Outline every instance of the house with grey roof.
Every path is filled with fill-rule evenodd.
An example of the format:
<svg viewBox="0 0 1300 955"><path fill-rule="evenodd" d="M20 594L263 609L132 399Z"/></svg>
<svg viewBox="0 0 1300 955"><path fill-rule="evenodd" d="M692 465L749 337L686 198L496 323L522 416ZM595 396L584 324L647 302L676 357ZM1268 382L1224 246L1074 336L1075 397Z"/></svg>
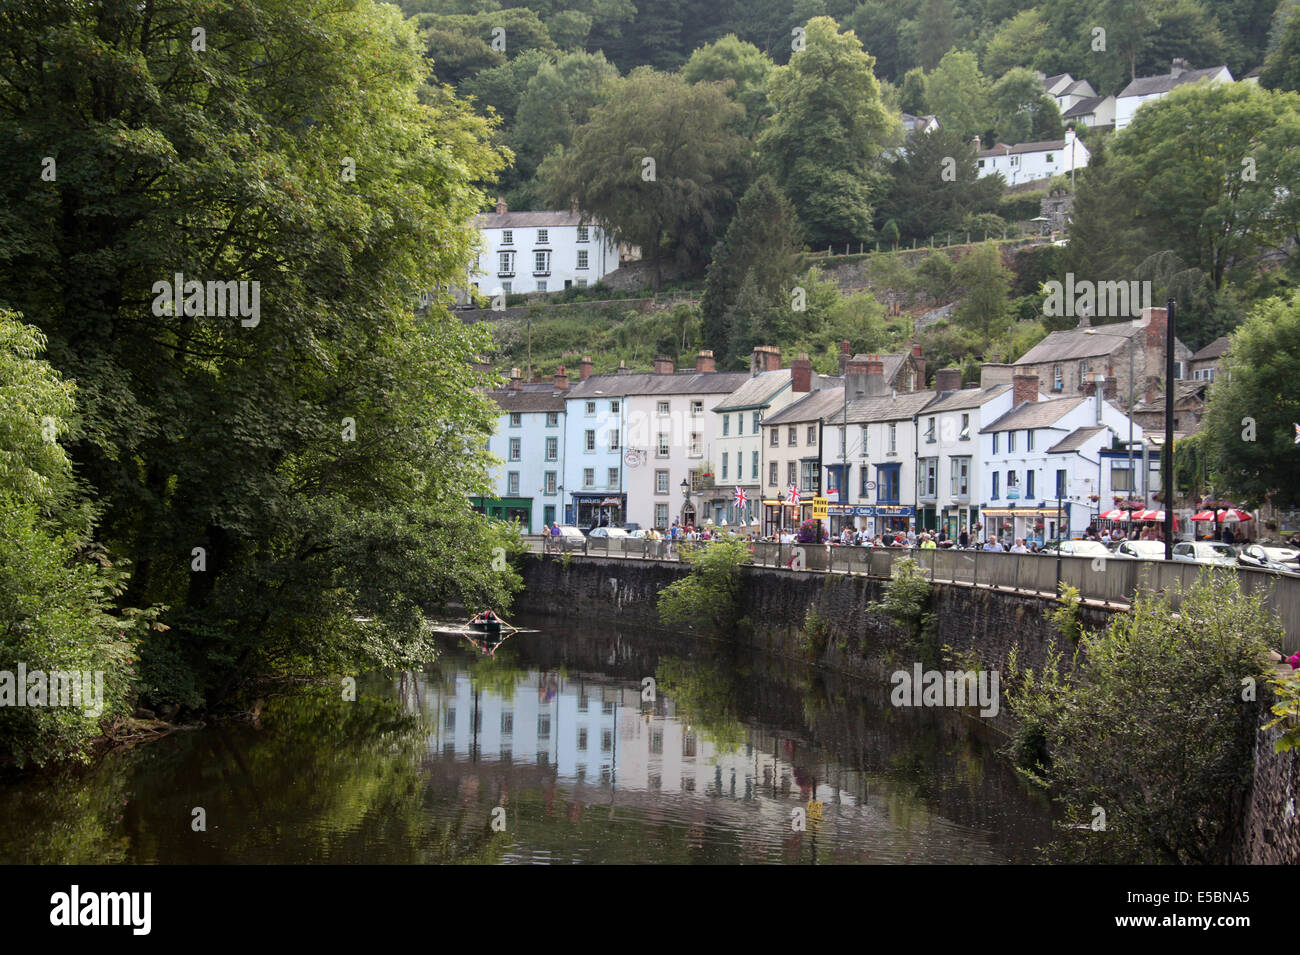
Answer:
<svg viewBox="0 0 1300 955"><path fill-rule="evenodd" d="M1073 129L1067 128L1063 139L1014 144L998 144L988 149L981 148L976 140L977 172L979 178L1001 173L1009 187L1062 175L1087 166L1090 159L1090 151L1077 137Z"/></svg>
<svg viewBox="0 0 1300 955"><path fill-rule="evenodd" d="M514 293L551 293L595 284L620 267L619 248L602 227L575 211L509 211L504 200L498 199L495 212L477 215L472 222L482 236L479 253L470 263L463 288L493 298ZM463 289L457 294L461 303L469 299Z"/></svg>
<svg viewBox="0 0 1300 955"><path fill-rule="evenodd" d="M1094 129L1113 129L1115 124L1116 104L1116 97L1112 95L1106 96L1092 96L1080 99L1063 112L1063 119L1066 124L1077 124Z"/></svg>
<svg viewBox="0 0 1300 955"><path fill-rule="evenodd" d="M1221 336L1192 355L1189 362L1190 378L1197 381L1213 382L1217 377L1221 360L1226 354L1230 345L1230 339L1226 336Z"/></svg>
<svg viewBox="0 0 1300 955"><path fill-rule="evenodd" d="M811 498L822 494L822 457L823 419L832 409L844 405L843 380L818 375L813 377L807 394L761 421L761 450L760 473L763 479L761 520L764 535L771 535L782 527L797 527L800 522L811 517ZM798 491L799 503L792 503L792 488Z"/></svg>
<svg viewBox="0 0 1300 955"><path fill-rule="evenodd" d="M1163 97L1176 88L1190 83L1205 82L1217 83L1222 82L1231 83L1235 80L1226 65L1192 70L1185 59L1177 58L1172 61L1170 73L1164 75L1134 79L1121 91L1116 100L1115 126L1117 131L1122 130L1131 124L1136 113L1143 104Z"/></svg>
<svg viewBox="0 0 1300 955"><path fill-rule="evenodd" d="M1121 480L1103 466L1101 451L1127 439L1130 426L1127 415L1104 397L1105 389L1093 387L1094 394L1043 399L1037 375L1018 373L1013 376L1010 409L980 428L979 451L982 537L1045 539L1080 536L1101 510L1110 507L1103 496L1114 486L1131 486L1127 473ZM1142 428L1133 426L1134 442L1143 441Z"/></svg>

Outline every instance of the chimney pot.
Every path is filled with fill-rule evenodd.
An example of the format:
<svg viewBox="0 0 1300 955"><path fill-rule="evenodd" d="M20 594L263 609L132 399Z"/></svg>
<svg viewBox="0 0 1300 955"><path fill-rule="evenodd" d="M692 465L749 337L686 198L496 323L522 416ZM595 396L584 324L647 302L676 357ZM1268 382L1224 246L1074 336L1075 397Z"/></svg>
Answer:
<svg viewBox="0 0 1300 955"><path fill-rule="evenodd" d="M654 359L653 366L654 374L672 375L674 372L674 364L673 360L665 356L658 356Z"/></svg>
<svg viewBox="0 0 1300 955"><path fill-rule="evenodd" d="M716 363L712 350L705 349L699 352L696 359L696 373L713 373L716 369Z"/></svg>
<svg viewBox="0 0 1300 955"><path fill-rule="evenodd" d="M770 346L755 346L752 351L751 364L751 376L770 371L777 371L781 369L780 347Z"/></svg>
<svg viewBox="0 0 1300 955"><path fill-rule="evenodd" d="M958 368L944 368L936 372L935 390L940 393L961 390L962 386L962 371Z"/></svg>
<svg viewBox="0 0 1300 955"><path fill-rule="evenodd" d="M496 199L495 210L497 214L505 214L508 210L507 204L501 196Z"/></svg>
<svg viewBox="0 0 1300 955"><path fill-rule="evenodd" d="M807 354L800 354L791 366L791 388L794 393L807 393L811 391L812 368L811 363Z"/></svg>
<svg viewBox="0 0 1300 955"><path fill-rule="evenodd" d="M556 390L564 391L568 389L568 376L564 365L559 365L556 373L554 377L554 382Z"/></svg>
<svg viewBox="0 0 1300 955"><path fill-rule="evenodd" d="M1013 391L1012 407L1014 408L1024 403L1037 401L1039 392L1039 382L1037 374L1027 373L1029 374L1015 374L1012 379Z"/></svg>
<svg viewBox="0 0 1300 955"><path fill-rule="evenodd" d="M584 356L579 363L579 380L583 380L591 376L593 369L593 363L590 356Z"/></svg>

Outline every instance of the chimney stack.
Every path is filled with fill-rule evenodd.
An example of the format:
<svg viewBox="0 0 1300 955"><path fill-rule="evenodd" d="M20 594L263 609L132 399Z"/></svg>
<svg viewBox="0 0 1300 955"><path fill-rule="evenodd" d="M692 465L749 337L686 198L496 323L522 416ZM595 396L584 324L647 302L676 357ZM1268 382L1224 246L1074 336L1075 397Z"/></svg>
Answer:
<svg viewBox="0 0 1300 955"><path fill-rule="evenodd" d="M961 390L962 386L962 371L958 368L944 368L936 372L935 390L940 393Z"/></svg>
<svg viewBox="0 0 1300 955"><path fill-rule="evenodd" d="M696 372L702 374L715 372L716 366L713 351L708 349L699 351L696 360Z"/></svg>
<svg viewBox="0 0 1300 955"><path fill-rule="evenodd" d="M913 363L916 369L916 387L914 390L924 390L926 381L926 363L923 353L922 346L918 343L913 343L911 351Z"/></svg>
<svg viewBox="0 0 1300 955"><path fill-rule="evenodd" d="M791 388L794 393L807 393L811 391L812 366L809 357L806 353L801 353L791 366Z"/></svg>
<svg viewBox="0 0 1300 955"><path fill-rule="evenodd" d="M655 374L666 375L670 375L674 374L674 364L673 360L665 356L657 356L653 362L653 370Z"/></svg>
<svg viewBox="0 0 1300 955"><path fill-rule="evenodd" d="M1171 78L1176 78L1180 76L1189 69L1188 61L1184 58L1179 57L1172 60L1170 74Z"/></svg>
<svg viewBox="0 0 1300 955"><path fill-rule="evenodd" d="M980 388L986 388L999 385L1012 383L1014 369L1013 365L1002 363L985 363L981 366L980 383Z"/></svg>
<svg viewBox="0 0 1300 955"><path fill-rule="evenodd" d="M1012 379L1013 390L1012 409L1026 402L1037 402L1039 394L1039 382L1037 374L1015 374Z"/></svg>
<svg viewBox="0 0 1300 955"><path fill-rule="evenodd" d="M496 201L495 210L497 214L505 214L508 210L506 202L502 197L498 197Z"/></svg>
<svg viewBox="0 0 1300 955"><path fill-rule="evenodd" d="M865 371L866 395L871 396L878 396L883 395L889 390L884 378L884 364L879 354L872 354L867 356L865 364Z"/></svg>
<svg viewBox="0 0 1300 955"><path fill-rule="evenodd" d="M567 391L569 386L567 373L565 365L559 365L554 378L554 386L556 391Z"/></svg>
<svg viewBox="0 0 1300 955"><path fill-rule="evenodd" d="M1145 330L1145 342L1147 350L1157 350L1163 356L1166 332L1167 311L1164 307L1158 308L1152 307L1142 309L1142 318Z"/></svg>
<svg viewBox="0 0 1300 955"><path fill-rule="evenodd" d="M593 363L590 356L583 356L579 363L579 380L584 380L592 375L593 369Z"/></svg>
<svg viewBox="0 0 1300 955"><path fill-rule="evenodd" d="M626 375L632 373L631 369L626 367L626 361L621 359L620 364L615 373L619 375Z"/></svg>
<svg viewBox="0 0 1300 955"><path fill-rule="evenodd" d="M519 391L522 387L522 380L520 370L517 366L511 369L511 374L509 386L511 391Z"/></svg>
<svg viewBox="0 0 1300 955"><path fill-rule="evenodd" d="M851 356L851 342L845 339L841 344L841 352L839 360L840 375L843 377L846 373L846 366Z"/></svg>
<svg viewBox="0 0 1300 955"><path fill-rule="evenodd" d="M848 401L867 396L867 360L865 356L854 356L843 360L844 380Z"/></svg>
<svg viewBox="0 0 1300 955"><path fill-rule="evenodd" d="M751 364L751 376L770 371L777 371L781 369L780 347L770 346L755 346L752 351Z"/></svg>

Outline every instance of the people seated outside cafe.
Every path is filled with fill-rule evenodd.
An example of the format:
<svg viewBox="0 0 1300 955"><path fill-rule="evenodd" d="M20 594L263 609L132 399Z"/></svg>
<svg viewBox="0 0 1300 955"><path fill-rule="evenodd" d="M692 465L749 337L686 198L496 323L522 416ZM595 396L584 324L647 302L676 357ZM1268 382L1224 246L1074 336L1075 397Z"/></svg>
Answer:
<svg viewBox="0 0 1300 955"><path fill-rule="evenodd" d="M986 541L984 548L984 550L994 552L1002 552L1005 550L997 536L990 536Z"/></svg>
<svg viewBox="0 0 1300 955"><path fill-rule="evenodd" d="M937 544L928 533L926 533L921 535L919 547L922 549L937 549Z"/></svg>
<svg viewBox="0 0 1300 955"><path fill-rule="evenodd" d="M1014 544L1009 552L1019 554L1026 554L1030 552L1028 548L1026 547L1024 538L1016 538Z"/></svg>

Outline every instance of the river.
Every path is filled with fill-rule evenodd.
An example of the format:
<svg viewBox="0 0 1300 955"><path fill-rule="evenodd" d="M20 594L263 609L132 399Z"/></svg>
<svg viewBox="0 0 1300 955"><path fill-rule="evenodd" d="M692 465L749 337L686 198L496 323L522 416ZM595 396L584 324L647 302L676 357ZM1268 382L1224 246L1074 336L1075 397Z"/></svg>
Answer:
<svg viewBox="0 0 1300 955"><path fill-rule="evenodd" d="M267 696L256 720L220 724L109 752L93 765L0 784L0 863L998 863L1038 861L1036 847L1051 841L1052 806L1017 777L997 751L1003 740L978 721L951 710L891 707L886 679L862 681L714 642L615 628L580 630L534 621L544 632L513 637L490 656L448 637L440 658L420 671L362 677L351 701L337 682Z"/></svg>

